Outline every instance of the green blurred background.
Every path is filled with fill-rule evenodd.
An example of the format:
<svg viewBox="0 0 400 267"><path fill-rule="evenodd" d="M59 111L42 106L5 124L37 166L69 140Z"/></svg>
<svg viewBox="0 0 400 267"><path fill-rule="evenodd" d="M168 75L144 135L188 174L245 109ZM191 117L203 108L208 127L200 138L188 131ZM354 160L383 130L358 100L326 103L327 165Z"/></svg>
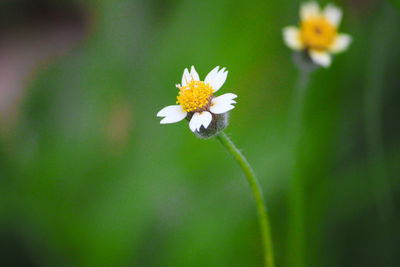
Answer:
<svg viewBox="0 0 400 267"><path fill-rule="evenodd" d="M231 92L239 95L227 132L252 164L262 185L270 217L277 266L400 266L400 260L400 139L400 16L397 1L352 0L333 1L345 10L340 31L353 35L353 42L348 51L335 57L331 68L318 70L310 77L301 118L302 129L295 133L300 143L294 148L287 140L289 111L293 101L294 84L298 73L292 61L292 52L283 44L281 31L284 26L297 24L300 1L225 1L141 0L43 1L1 1L0 9L0 266L262 266L262 255L255 203L239 167L216 140L200 140L191 133L186 122L160 126L156 113L164 106L174 104L183 69L195 65L202 79L216 65L228 67L229 76L220 94ZM300 179L304 205L303 215L299 218L290 203L293 175ZM289 169L292 157L297 159L294 175Z"/></svg>

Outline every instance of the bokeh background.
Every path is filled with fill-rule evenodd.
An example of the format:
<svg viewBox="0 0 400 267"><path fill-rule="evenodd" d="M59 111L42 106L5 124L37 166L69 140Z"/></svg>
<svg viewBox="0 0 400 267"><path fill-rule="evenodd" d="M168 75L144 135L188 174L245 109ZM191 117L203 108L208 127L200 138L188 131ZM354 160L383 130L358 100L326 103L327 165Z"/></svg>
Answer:
<svg viewBox="0 0 400 267"><path fill-rule="evenodd" d="M252 164L262 185L271 221L277 266L399 266L400 172L400 24L399 1L355 0L333 1L345 10L340 31L350 33L354 40L349 50L335 57L331 68L314 71L305 92L300 130L293 134L299 141L295 147L287 140L289 119L298 72L292 60L292 53L282 42L282 27L297 24L300 1L217 1L150 0L34 1L2 0L0 4L0 266L262 266L262 254L255 204L247 184L237 164L216 140L200 140L191 133L186 122L160 126L156 113L164 106L174 104L183 69L194 64L202 78L216 65L226 66L230 74L220 93L233 92L239 96L227 132ZM303 196L301 215L293 204L293 191ZM292 172L290 162L294 157L297 162ZM299 187L293 186L293 175L297 179Z"/></svg>

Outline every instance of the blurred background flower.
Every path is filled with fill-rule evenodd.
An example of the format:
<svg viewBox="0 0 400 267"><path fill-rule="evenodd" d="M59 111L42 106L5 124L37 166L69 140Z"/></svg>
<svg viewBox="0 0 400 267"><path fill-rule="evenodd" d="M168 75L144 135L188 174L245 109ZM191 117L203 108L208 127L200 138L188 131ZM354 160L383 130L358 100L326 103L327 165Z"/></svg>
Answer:
<svg viewBox="0 0 400 267"><path fill-rule="evenodd" d="M331 55L345 51L350 44L352 39L350 35L341 33L337 33L342 19L342 12L341 8L331 4L326 5L322 10L316 1L308 1L301 4L300 11L300 28L293 26L288 26L283 29L284 40L287 46L296 51L301 51L306 54L305 57L307 57L317 65L325 67L329 67L331 63Z"/></svg>
<svg viewBox="0 0 400 267"><path fill-rule="evenodd" d="M193 64L199 73L207 73L213 66L222 65L229 69L230 77L224 85L225 92L235 92L240 98L228 129L253 164L263 188L271 219L277 266L301 266L291 260L297 254L287 248L293 237L288 229L288 191L287 158L297 156L296 174L303 180L306 210L304 217L305 233L304 266L398 266L400 179L399 102L400 22L398 1L358 0L334 1L345 13L340 29L354 36L350 50L334 59L329 70L319 69L312 74L306 96L299 147L294 151L285 137L296 71L289 51L282 40L282 27L297 23L300 1L162 1L156 0L40 1L17 0L0 2L0 226L1 266L260 266L263 260L253 200L239 169L218 144L195 138L184 123L162 128L154 114L174 97L175 83L181 79L181 70ZM329 1L318 1L323 7Z"/></svg>

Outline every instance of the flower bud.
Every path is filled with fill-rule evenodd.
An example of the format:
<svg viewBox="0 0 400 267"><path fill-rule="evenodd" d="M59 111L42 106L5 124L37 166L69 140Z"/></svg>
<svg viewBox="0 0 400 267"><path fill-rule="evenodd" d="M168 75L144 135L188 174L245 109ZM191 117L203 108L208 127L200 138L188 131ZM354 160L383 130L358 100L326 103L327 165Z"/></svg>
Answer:
<svg viewBox="0 0 400 267"><path fill-rule="evenodd" d="M194 132L196 136L202 139L208 139L216 136L223 130L227 127L229 123L228 120L229 114L227 111L226 113L220 114L212 114L212 120L210 124L207 128L202 127Z"/></svg>

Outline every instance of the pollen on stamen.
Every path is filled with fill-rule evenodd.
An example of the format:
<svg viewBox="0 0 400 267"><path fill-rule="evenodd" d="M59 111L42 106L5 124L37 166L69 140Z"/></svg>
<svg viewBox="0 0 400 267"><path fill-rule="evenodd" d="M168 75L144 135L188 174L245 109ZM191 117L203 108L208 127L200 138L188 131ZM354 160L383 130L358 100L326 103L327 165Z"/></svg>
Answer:
<svg viewBox="0 0 400 267"><path fill-rule="evenodd" d="M186 84L188 85L178 87L180 90L179 94L178 94L176 103L181 105L184 111L191 112L202 111L206 109L213 96L213 91L212 87L208 84L206 84L202 81L196 81L192 80Z"/></svg>
<svg viewBox="0 0 400 267"><path fill-rule="evenodd" d="M313 18L306 20L301 23L301 38L303 42L307 47L319 50L326 50L334 41L337 35L337 28L328 21L323 17L319 17L317 18Z"/></svg>

